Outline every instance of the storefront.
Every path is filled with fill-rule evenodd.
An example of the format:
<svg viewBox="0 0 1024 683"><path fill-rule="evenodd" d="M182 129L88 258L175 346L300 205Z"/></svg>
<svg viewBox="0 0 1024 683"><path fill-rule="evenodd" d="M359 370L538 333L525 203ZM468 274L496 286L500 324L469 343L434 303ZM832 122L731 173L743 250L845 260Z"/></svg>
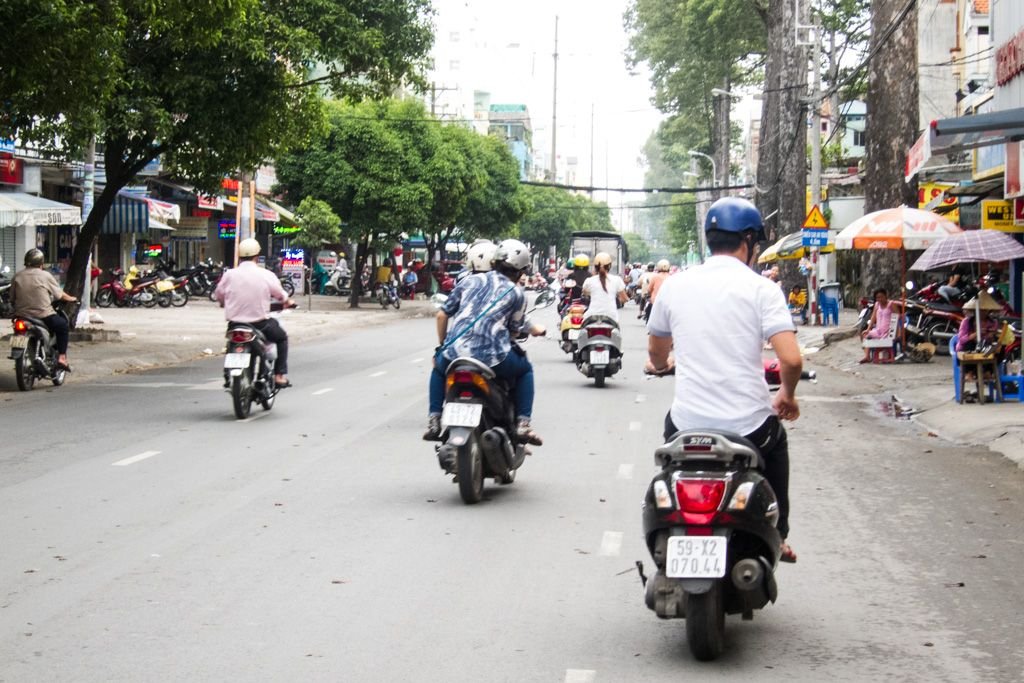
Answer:
<svg viewBox="0 0 1024 683"><path fill-rule="evenodd" d="M22 192L0 192L0 258L3 264L11 267L12 271L22 268L23 254L33 247L43 248L48 263L55 264L61 259L70 260L76 230L81 223L81 212L80 208Z"/></svg>

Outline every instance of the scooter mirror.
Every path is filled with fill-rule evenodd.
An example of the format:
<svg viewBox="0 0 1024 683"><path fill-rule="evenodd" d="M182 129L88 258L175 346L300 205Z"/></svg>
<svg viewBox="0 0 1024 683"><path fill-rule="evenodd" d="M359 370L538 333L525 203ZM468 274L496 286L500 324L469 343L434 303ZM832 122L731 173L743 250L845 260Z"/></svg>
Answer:
<svg viewBox="0 0 1024 683"><path fill-rule="evenodd" d="M555 300L553 292L549 289L546 289L539 293L534 302L534 308L544 308L553 304Z"/></svg>

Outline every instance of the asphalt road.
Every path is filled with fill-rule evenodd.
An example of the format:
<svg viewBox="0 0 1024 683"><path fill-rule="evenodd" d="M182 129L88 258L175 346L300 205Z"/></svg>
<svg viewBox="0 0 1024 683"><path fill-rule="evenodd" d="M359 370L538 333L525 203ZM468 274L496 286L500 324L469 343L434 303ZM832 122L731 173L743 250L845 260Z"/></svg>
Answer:
<svg viewBox="0 0 1024 683"><path fill-rule="evenodd" d="M671 380L646 380L639 373L646 341L632 307L624 311L627 368L600 390L578 373L553 341L537 340L528 347L537 371L536 429L546 438L509 487L488 486L484 503L468 508L437 465L432 446L422 441L433 321L405 320L294 348L290 388L271 410L237 422L220 381L219 357L159 371L0 397L4 444L0 458L0 670L1 681L276 680L343 681L526 681L831 680L1009 681L1024 677L1019 627L1024 598L1017 579L1024 562L1024 474L987 451L948 446L911 423L883 416L884 402L848 375L819 367L821 382L801 388L803 416L790 430L793 477L792 542L801 560L779 570L780 599L749 621L727 620L727 653L715 663L699 664L686 651L683 621L661 621L644 606L634 561L650 562L641 538L640 507L672 389Z"/></svg>

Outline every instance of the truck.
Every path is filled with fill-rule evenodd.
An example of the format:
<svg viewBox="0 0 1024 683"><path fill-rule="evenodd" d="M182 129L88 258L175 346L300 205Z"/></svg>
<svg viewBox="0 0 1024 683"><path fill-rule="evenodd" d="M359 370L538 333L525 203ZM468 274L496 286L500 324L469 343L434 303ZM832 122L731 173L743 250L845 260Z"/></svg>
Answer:
<svg viewBox="0 0 1024 683"><path fill-rule="evenodd" d="M610 272L623 276L626 274L629 255L627 245L621 234L609 231L581 231L571 233L570 249L570 256L574 257L580 254L586 254L592 261L595 255L600 252L607 252L613 260Z"/></svg>

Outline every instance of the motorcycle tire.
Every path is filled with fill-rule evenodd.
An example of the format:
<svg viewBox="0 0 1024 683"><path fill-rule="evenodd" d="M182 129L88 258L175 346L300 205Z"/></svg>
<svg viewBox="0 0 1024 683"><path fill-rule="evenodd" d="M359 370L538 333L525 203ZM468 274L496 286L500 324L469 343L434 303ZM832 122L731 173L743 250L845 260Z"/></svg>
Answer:
<svg viewBox="0 0 1024 683"><path fill-rule="evenodd" d="M190 297L188 291L184 289L176 289L171 291L170 296L170 304L175 307L184 307L188 302Z"/></svg>
<svg viewBox="0 0 1024 683"><path fill-rule="evenodd" d="M400 307L401 300L399 297L395 297L391 302L394 307L397 311Z"/></svg>
<svg viewBox="0 0 1024 683"><path fill-rule="evenodd" d="M382 309L386 310L388 306L388 302L386 296L382 295L378 297L380 305L381 305Z"/></svg>
<svg viewBox="0 0 1024 683"><path fill-rule="evenodd" d="M148 308L152 308L157 305L159 297L155 292L141 292L135 295L136 301L144 307Z"/></svg>
<svg viewBox="0 0 1024 683"><path fill-rule="evenodd" d="M937 335L942 332L950 337L958 332L959 326L950 321L942 321L929 326L925 333L925 341L935 345L936 349L936 355L949 355L949 344L948 337L944 340Z"/></svg>
<svg viewBox="0 0 1024 683"><path fill-rule="evenodd" d="M65 382L66 378L66 371L62 368L58 368L54 374L51 378L51 380L54 386L61 386Z"/></svg>
<svg viewBox="0 0 1024 683"><path fill-rule="evenodd" d="M339 293L333 285L327 284L323 290L323 295L333 296Z"/></svg>
<svg viewBox="0 0 1024 683"><path fill-rule="evenodd" d="M465 504L476 504L482 500L484 476L482 455L477 436L474 432L465 444L458 449L456 460L456 470L460 495Z"/></svg>
<svg viewBox="0 0 1024 683"><path fill-rule="evenodd" d="M725 612L722 597L722 581L715 581L708 591L702 594L686 593L686 623L685 627L688 646L695 658L700 661L711 661L720 656L724 649L724 632Z"/></svg>
<svg viewBox="0 0 1024 683"><path fill-rule="evenodd" d="M601 388L605 387L605 371L603 368L599 368L593 370L595 385L595 387Z"/></svg>
<svg viewBox="0 0 1024 683"><path fill-rule="evenodd" d="M290 278L283 281L282 286L287 295L290 297L294 295L295 289L294 284Z"/></svg>
<svg viewBox="0 0 1024 683"><path fill-rule="evenodd" d="M264 394L260 394L259 399L260 404L264 411L270 411L274 404L276 397L277 391L269 391L269 393ZM267 381L273 382L274 380L272 376Z"/></svg>
<svg viewBox="0 0 1024 683"><path fill-rule="evenodd" d="M96 297L96 302L97 306L105 308L111 307L114 303L115 298L111 289L104 289L99 292Z"/></svg>
<svg viewBox="0 0 1024 683"><path fill-rule="evenodd" d="M234 413L237 419L242 420L247 419L251 411L252 399L252 385L250 377L250 370L244 370L241 374L232 378L231 391Z"/></svg>
<svg viewBox="0 0 1024 683"><path fill-rule="evenodd" d="M167 308L171 306L172 300L172 296L170 292L163 292L156 295L156 303L162 308Z"/></svg>
<svg viewBox="0 0 1024 683"><path fill-rule="evenodd" d="M211 302L216 302L217 300L215 296L215 294L216 288L214 287L209 290L208 297Z"/></svg>
<svg viewBox="0 0 1024 683"><path fill-rule="evenodd" d="M15 360L15 369L16 379L19 390L24 391L30 391L34 388L36 377L33 362L37 353L38 339L30 338L24 351L20 357Z"/></svg>

